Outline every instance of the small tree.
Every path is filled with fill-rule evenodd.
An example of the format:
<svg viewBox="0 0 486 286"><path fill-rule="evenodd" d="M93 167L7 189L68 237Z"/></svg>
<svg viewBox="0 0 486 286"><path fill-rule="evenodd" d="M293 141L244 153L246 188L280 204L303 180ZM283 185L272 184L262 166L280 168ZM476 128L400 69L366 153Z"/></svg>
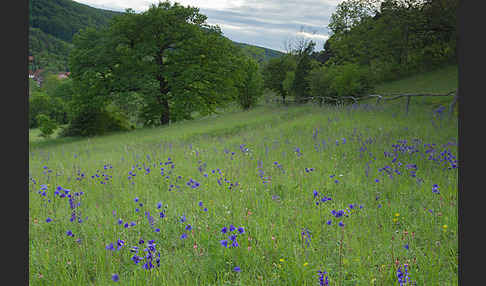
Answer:
<svg viewBox="0 0 486 286"><path fill-rule="evenodd" d="M41 132L40 136L47 138L51 136L57 128L58 127L56 121L44 114L38 114L36 118L37 122L39 123L39 127Z"/></svg>
<svg viewBox="0 0 486 286"><path fill-rule="evenodd" d="M240 71L240 80L238 84L238 95L237 100L239 105L245 110L247 110L255 106L258 100L263 93L263 81L262 76L260 72L258 63L251 58L247 58L247 59L243 61L241 70Z"/></svg>
<svg viewBox="0 0 486 286"><path fill-rule="evenodd" d="M272 59L265 65L263 74L264 82L264 87L271 90L275 91L278 95L282 97L283 103L285 104L286 97L288 96L288 91L284 88L283 83L289 71L295 71L296 65L295 55L287 54L281 57Z"/></svg>
<svg viewBox="0 0 486 286"><path fill-rule="evenodd" d="M300 48L300 50L297 50L298 63L296 67L292 88L295 98L296 102L302 103L306 101L304 98L308 97L310 94L310 85L308 81L308 76L313 66L313 59L311 58L311 54L314 50L315 44L312 40L306 43L306 46Z"/></svg>

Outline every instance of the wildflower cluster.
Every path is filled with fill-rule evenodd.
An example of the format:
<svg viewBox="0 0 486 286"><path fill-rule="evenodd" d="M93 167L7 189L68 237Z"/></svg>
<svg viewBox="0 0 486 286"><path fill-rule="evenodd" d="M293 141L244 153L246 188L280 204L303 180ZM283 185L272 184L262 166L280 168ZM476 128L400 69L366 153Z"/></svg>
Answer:
<svg viewBox="0 0 486 286"><path fill-rule="evenodd" d="M337 211L333 209L331 212L331 216L332 214L336 219L340 219L344 218L345 217L349 217L349 215L353 213L353 210L357 210L358 209L356 204L351 204L345 209L337 210ZM337 224L341 227L344 227L344 222L342 220ZM331 225L333 221L329 220L326 224ZM364 207L361 205L360 204L359 209L361 209Z"/></svg>
<svg viewBox="0 0 486 286"><path fill-rule="evenodd" d="M325 271L318 270L319 285L322 286L328 286L329 284L329 280L327 274L326 276L327 272Z"/></svg>
<svg viewBox="0 0 486 286"><path fill-rule="evenodd" d="M312 235L311 234L309 230L305 228L303 229L302 230L301 235L302 239L306 246L307 247L309 247L311 240Z"/></svg>
<svg viewBox="0 0 486 286"><path fill-rule="evenodd" d="M401 286L406 285L410 283L410 280L408 270L408 265L406 264L403 265L403 269L402 271L402 266L399 266L396 273L399 285Z"/></svg>
<svg viewBox="0 0 486 286"><path fill-rule="evenodd" d="M313 193L313 197L315 201L315 204L318 205L321 203L325 203L326 201L330 201L333 199L329 197L327 197L319 193L318 191L314 190Z"/></svg>
<svg viewBox="0 0 486 286"><path fill-rule="evenodd" d="M263 170L263 162L259 160L258 160L257 164L257 168L259 173L260 178L262 179L262 183L265 184L271 182L271 177L265 177L265 174Z"/></svg>
<svg viewBox="0 0 486 286"><path fill-rule="evenodd" d="M237 241L238 234L239 235L241 235L245 233L245 231L244 227L240 227L236 228L232 223L229 227L224 227L221 229L221 233L225 235L228 235L228 239L226 239L220 240L220 244L224 247L227 248L231 248L238 247L239 245Z"/></svg>

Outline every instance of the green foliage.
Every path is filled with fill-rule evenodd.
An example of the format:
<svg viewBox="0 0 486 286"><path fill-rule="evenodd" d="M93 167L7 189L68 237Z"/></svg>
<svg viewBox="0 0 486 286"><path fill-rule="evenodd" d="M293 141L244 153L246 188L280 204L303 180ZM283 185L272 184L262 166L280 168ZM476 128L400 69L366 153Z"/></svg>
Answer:
<svg viewBox="0 0 486 286"><path fill-rule="evenodd" d="M444 1L428 1L414 0L404 1L398 0L370 1L346 0L338 5L336 12L332 15L329 27L333 33L326 43L327 48L331 53L329 62L335 64L350 62L365 66L370 66L373 77L377 82L395 79L418 72L434 69L446 63L456 62L456 15L458 0Z"/></svg>
<svg viewBox="0 0 486 286"><path fill-rule="evenodd" d="M29 97L29 128L35 128L39 126L39 122L37 121L37 117L39 114L43 114L51 118L56 122L60 124L66 123L64 119L64 105L61 99L50 96L44 92L32 92Z"/></svg>
<svg viewBox="0 0 486 286"><path fill-rule="evenodd" d="M46 138L50 137L58 127L56 121L52 119L48 116L44 114L38 114L36 117L36 121L38 122L40 131L41 131L40 136Z"/></svg>
<svg viewBox="0 0 486 286"><path fill-rule="evenodd" d="M238 95L237 102L245 111L255 106L259 99L263 93L263 79L259 67L258 62L251 58L242 61L241 68L241 77L237 83L238 91Z"/></svg>
<svg viewBox="0 0 486 286"><path fill-rule="evenodd" d="M322 98L326 97L337 98L351 96L355 98L369 94L373 89L373 83L369 71L364 68L352 63L344 63L346 64L339 65L323 66L313 69L309 76L310 92L313 97Z"/></svg>
<svg viewBox="0 0 486 286"><path fill-rule="evenodd" d="M304 99L310 96L310 87L308 79L308 76L313 66L311 55L313 51L315 46L314 42L310 41L304 46L297 56L298 62L296 68L293 82L292 87L293 93L295 96L295 101L301 103L307 101Z"/></svg>
<svg viewBox="0 0 486 286"><path fill-rule="evenodd" d="M106 26L112 17L121 13L117 12L93 8L86 5L72 1L64 0L29 0L29 55L34 56L34 64L29 68L33 70L42 69L54 72L67 71L69 53L72 48L71 42L74 35L80 30L87 27L91 27L100 28Z"/></svg>
<svg viewBox="0 0 486 286"><path fill-rule="evenodd" d="M79 136L86 137L107 134L105 133L116 131L127 131L133 129L133 127L129 122L127 117L121 112L114 107L111 106L104 109L99 108L95 109L85 107L78 110L71 121L69 125L62 130L61 136L68 137L75 137Z"/></svg>
<svg viewBox="0 0 486 286"><path fill-rule="evenodd" d="M236 90L235 83L235 72L238 68L236 59L241 56L231 41L222 35L220 28L206 24L206 16L199 13L199 8L187 7L167 1L152 5L147 11L137 14L132 10L128 10L122 15L115 17L107 29L86 28L75 36L73 42L75 46L70 56L70 65L76 93L75 102L84 108L101 108L115 102L127 102L119 98L135 93L140 102L141 120L145 125L159 125L191 118L191 113L196 111L203 115L212 114L217 107L221 107L235 99Z"/></svg>
<svg viewBox="0 0 486 286"><path fill-rule="evenodd" d="M29 0L29 26L42 30L44 33L49 34L61 40L68 42L72 40L74 34L84 27L91 26L99 28L107 25L110 19L114 16L120 14L120 12L98 9L74 1L62 0Z"/></svg>
<svg viewBox="0 0 486 286"><path fill-rule="evenodd" d="M289 94L288 89L284 88L284 82L287 77L288 72L294 72L297 65L296 58L289 54L287 54L281 57L269 60L267 64L264 67L263 75L264 83L264 87L277 93L277 95L282 97L284 103L285 103L285 99Z"/></svg>
<svg viewBox="0 0 486 286"><path fill-rule="evenodd" d="M289 95L291 96L295 95L293 93L293 87L295 76L295 71L287 71L286 75L282 83L283 90Z"/></svg>

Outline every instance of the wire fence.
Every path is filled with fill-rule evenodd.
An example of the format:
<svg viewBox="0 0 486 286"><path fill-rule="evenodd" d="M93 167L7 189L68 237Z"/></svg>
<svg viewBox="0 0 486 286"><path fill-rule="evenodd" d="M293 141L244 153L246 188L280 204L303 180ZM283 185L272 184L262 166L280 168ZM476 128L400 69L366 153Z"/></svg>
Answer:
<svg viewBox="0 0 486 286"><path fill-rule="evenodd" d="M341 104L346 102L346 100L350 100L356 104L364 100L376 98L376 104L380 104L382 102L398 99L403 97L407 97L406 107L406 112L408 115L411 98L414 97L426 97L449 96L454 96L449 106L449 115L452 115L456 104L458 100L458 94L457 90L455 90L445 94L401 94L397 95L389 96L374 94L358 97L349 96L337 97L309 97L303 98L299 100L288 100L277 99L273 101L284 104L291 103L313 102L317 102L320 106L325 103L333 102L337 104Z"/></svg>

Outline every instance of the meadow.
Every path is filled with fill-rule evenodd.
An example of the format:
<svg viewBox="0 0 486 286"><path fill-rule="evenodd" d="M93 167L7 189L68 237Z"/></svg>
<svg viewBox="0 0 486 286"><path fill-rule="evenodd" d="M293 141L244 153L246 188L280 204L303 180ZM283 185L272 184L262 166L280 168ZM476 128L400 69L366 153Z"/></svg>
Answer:
<svg viewBox="0 0 486 286"><path fill-rule="evenodd" d="M399 102L377 105L372 101L358 105L317 107L313 105L290 106L264 105L247 112L235 111L187 122L84 139L36 141L29 145L29 277L30 285L244 285L458 285L458 228L457 119L448 117L446 112L414 100L407 115Z"/></svg>

